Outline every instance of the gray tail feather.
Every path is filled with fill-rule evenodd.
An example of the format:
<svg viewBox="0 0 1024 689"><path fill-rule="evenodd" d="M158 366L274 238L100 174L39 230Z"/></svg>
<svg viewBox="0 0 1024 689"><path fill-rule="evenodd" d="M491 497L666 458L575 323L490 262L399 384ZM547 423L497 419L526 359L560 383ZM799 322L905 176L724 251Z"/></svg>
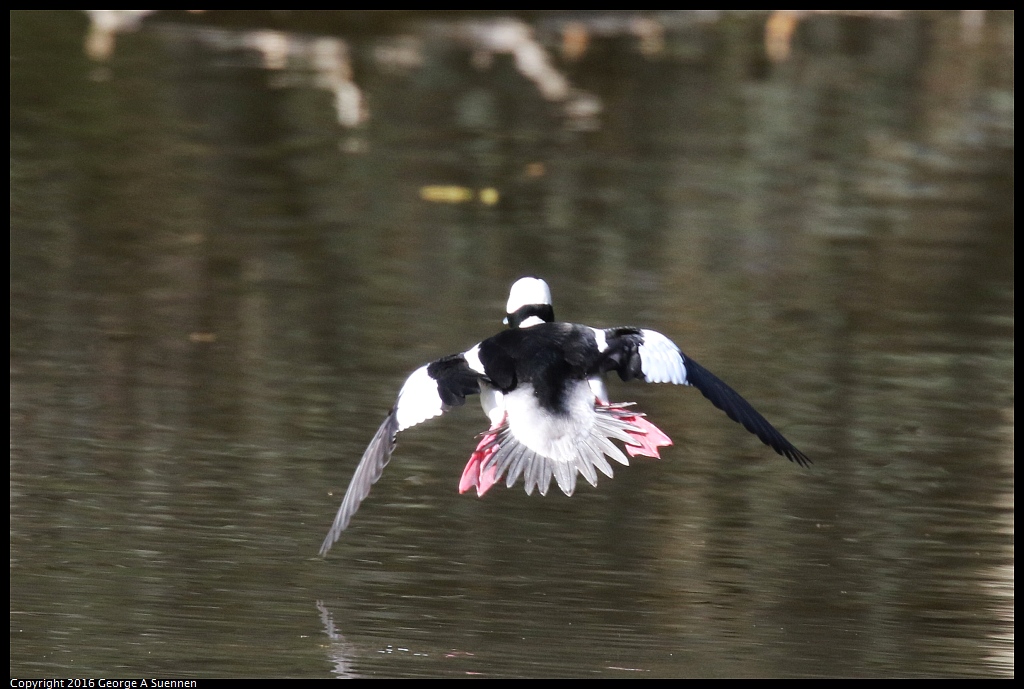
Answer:
<svg viewBox="0 0 1024 689"><path fill-rule="evenodd" d="M629 462L625 454L613 443L612 439L628 442L632 440L629 432L642 433L641 429L626 421L624 417L637 416L637 412L626 412L623 404L612 407L599 406L595 410L597 417L591 435L580 444L574 461L568 462L555 460L541 455L528 448L517 440L506 426L500 434L499 449L487 461L484 467L495 467L495 481L505 476L507 486L511 487L523 476L527 495L536 488L541 496L547 494L553 476L563 493L570 497L575 490L577 473L581 474L593 487L597 485L598 471L611 479L614 471L604 455L627 467Z"/></svg>

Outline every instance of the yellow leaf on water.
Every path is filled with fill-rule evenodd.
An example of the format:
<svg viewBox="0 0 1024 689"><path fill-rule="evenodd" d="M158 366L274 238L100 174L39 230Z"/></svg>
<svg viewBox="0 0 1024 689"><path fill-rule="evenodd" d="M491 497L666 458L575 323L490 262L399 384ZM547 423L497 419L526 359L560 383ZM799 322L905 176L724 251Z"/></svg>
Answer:
<svg viewBox="0 0 1024 689"><path fill-rule="evenodd" d="M500 197L499 192L493 188L489 187L480 190L479 197L480 202L489 206L494 205L499 201Z"/></svg>
<svg viewBox="0 0 1024 689"><path fill-rule="evenodd" d="M426 201L437 203L461 203L469 201L473 199L474 195L472 190L465 187L450 185L429 185L420 188L420 198Z"/></svg>

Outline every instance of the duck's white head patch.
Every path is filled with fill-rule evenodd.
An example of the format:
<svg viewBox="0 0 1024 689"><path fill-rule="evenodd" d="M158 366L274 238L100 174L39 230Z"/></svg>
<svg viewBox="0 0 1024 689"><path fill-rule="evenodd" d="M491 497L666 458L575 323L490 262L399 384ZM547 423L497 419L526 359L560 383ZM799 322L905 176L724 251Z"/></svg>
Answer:
<svg viewBox="0 0 1024 689"><path fill-rule="evenodd" d="M524 277L516 281L511 287L505 313L512 314L524 306L531 305L552 305L552 299L549 286L544 280L534 277Z"/></svg>

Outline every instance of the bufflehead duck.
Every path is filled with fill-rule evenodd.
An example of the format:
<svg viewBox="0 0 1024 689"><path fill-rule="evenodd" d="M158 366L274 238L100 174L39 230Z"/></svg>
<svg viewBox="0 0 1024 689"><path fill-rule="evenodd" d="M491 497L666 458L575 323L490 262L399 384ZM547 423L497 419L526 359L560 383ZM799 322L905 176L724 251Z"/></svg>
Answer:
<svg viewBox="0 0 1024 689"><path fill-rule="evenodd" d="M659 456L658 447L671 445L671 439L627 404L610 404L602 376L614 370L621 379L694 386L716 406L782 456L805 467L811 462L734 390L683 353L670 339L656 331L631 327L601 329L555 321L550 291L544 280L526 276L512 286L506 310L509 328L463 352L445 357L416 369L403 384L396 402L364 452L319 554L325 555L340 536L391 458L399 432L464 404L467 395L478 394L491 423L466 466L460 484L460 493L474 486L480 496L504 476L510 488L522 475L528 495L535 488L546 495L552 476L566 496L574 493L577 471L595 486L598 471L611 478L613 471L604 456L627 466L629 460L611 440L620 440L630 455Z"/></svg>
<svg viewBox="0 0 1024 689"><path fill-rule="evenodd" d="M459 487L460 494L475 486L478 498L488 491L498 480L498 463L488 461L500 448L499 433L508 423L502 393L481 382L481 403L492 424L489 430L484 434L466 466ZM609 413L618 417L627 424L623 429L630 438L622 440L629 456L641 455L660 459L658 447L673 445L670 438L638 412L626 412L632 403L610 404L602 373L588 378L599 417ZM543 323L555 322L550 290L546 282L538 278L526 277L517 281L511 288L503 322L511 328L526 328ZM571 496L575 486L575 471L568 475L560 471L554 474L564 492ZM538 487L541 495L545 496L550 484L550 472L545 472L547 479L540 482L526 481L526 493L531 494L534 487ZM612 477L612 470L599 454L596 464L607 476ZM596 474L581 468L591 485L596 485ZM629 461L620 453L608 455L627 466Z"/></svg>

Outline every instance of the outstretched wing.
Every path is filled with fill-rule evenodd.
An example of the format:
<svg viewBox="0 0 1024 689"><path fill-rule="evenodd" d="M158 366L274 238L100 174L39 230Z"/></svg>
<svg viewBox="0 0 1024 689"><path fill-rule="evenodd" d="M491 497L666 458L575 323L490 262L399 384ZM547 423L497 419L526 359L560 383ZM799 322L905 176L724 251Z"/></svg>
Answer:
<svg viewBox="0 0 1024 689"><path fill-rule="evenodd" d="M326 554L343 532L389 461L396 444L396 436L400 431L435 417L452 408L463 404L467 395L479 393L481 374L471 368L463 354L446 357L417 369L408 377L400 391L395 405L377 431L361 458L332 525L319 551L321 556Z"/></svg>
<svg viewBox="0 0 1024 689"><path fill-rule="evenodd" d="M624 381L636 379L648 382L692 385L716 406L779 454L804 467L811 463L808 457L794 446L740 395L723 381L682 352L669 338L655 331L635 328L615 328L602 331L595 329L595 336L605 343L604 357L600 366L601 373L615 370Z"/></svg>
<svg viewBox="0 0 1024 689"><path fill-rule="evenodd" d="M333 523L318 553L322 556L326 554L347 527L352 517L369 493L371 487L380 477L384 468L389 461L396 444L395 440L399 427L394 408L388 415L377 431L364 453L351 480Z"/></svg>

